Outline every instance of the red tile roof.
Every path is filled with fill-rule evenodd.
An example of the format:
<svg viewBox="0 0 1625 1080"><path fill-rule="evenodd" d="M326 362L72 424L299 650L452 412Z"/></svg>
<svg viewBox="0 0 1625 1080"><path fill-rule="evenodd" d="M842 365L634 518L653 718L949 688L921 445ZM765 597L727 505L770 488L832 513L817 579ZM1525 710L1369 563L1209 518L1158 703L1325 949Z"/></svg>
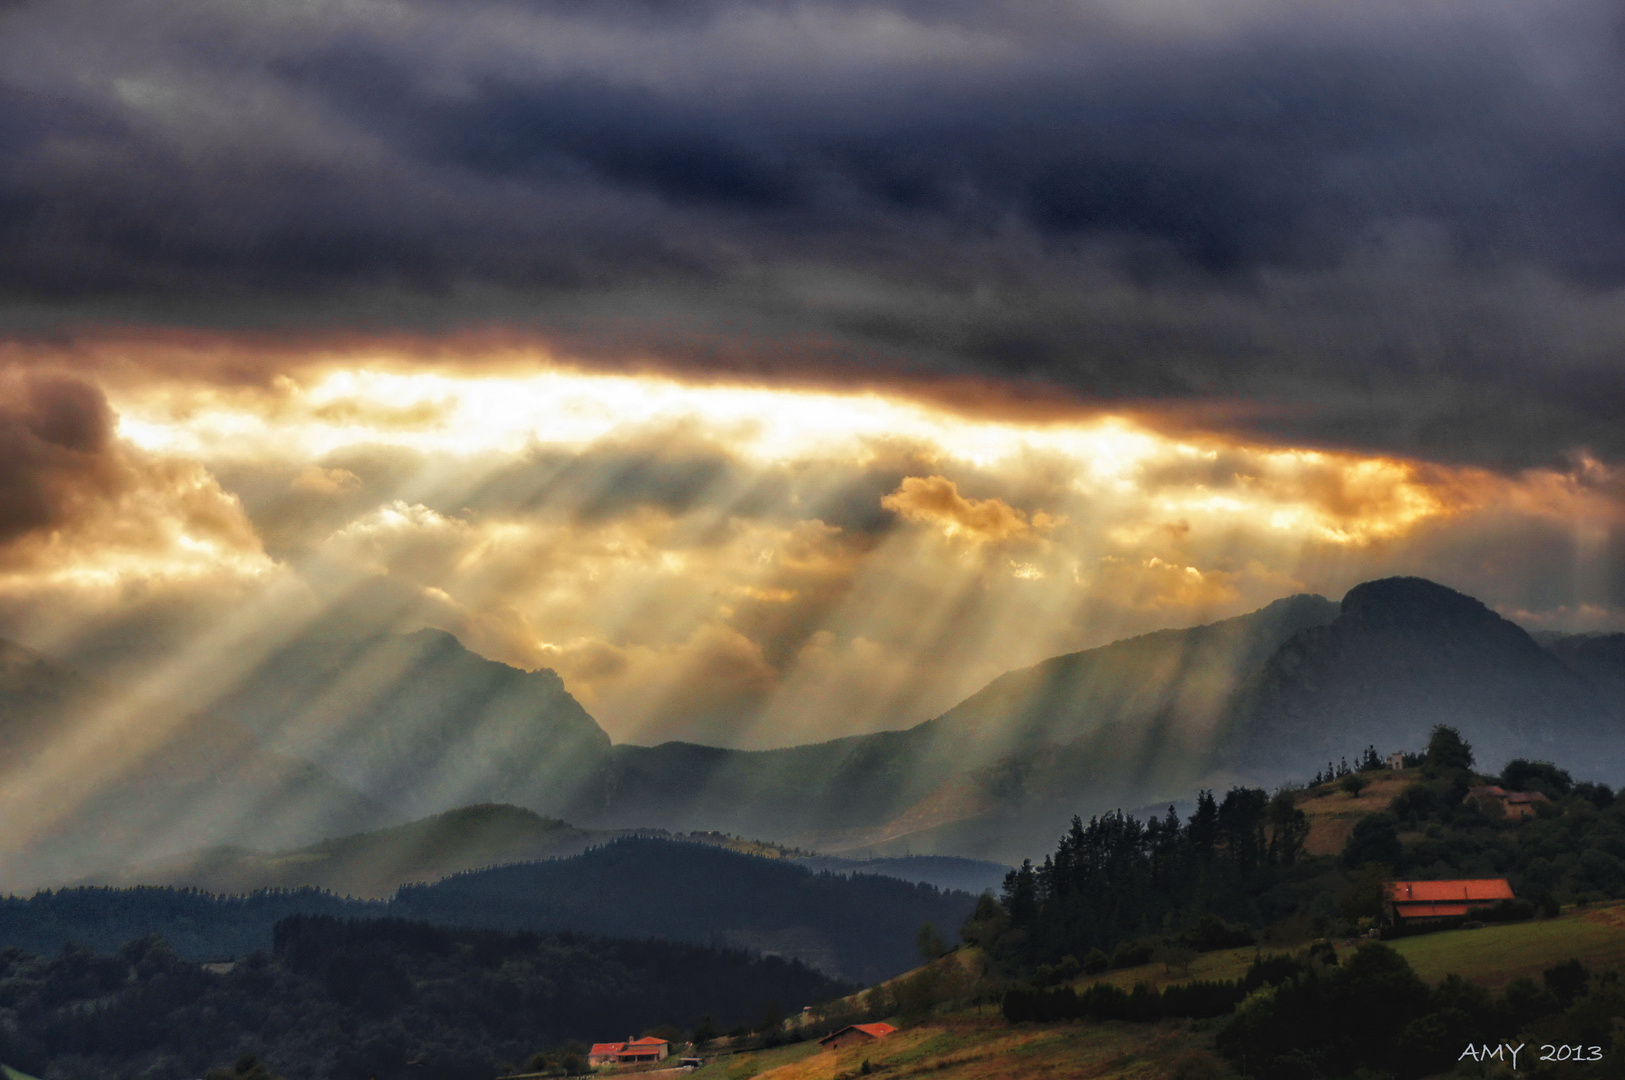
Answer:
<svg viewBox="0 0 1625 1080"><path fill-rule="evenodd" d="M629 1054L640 1055L659 1052L660 1048L668 1046L668 1041L653 1037L642 1037L618 1043L593 1044L588 1056L614 1057Z"/></svg>
<svg viewBox="0 0 1625 1080"><path fill-rule="evenodd" d="M882 1038L898 1030L891 1025L884 1023L869 1023L849 1025L818 1041L823 1045L850 1031L860 1031L876 1039Z"/></svg>
<svg viewBox="0 0 1625 1080"><path fill-rule="evenodd" d="M1520 804L1540 802L1549 802L1550 800L1546 795L1540 792L1516 792L1508 795L1506 802L1513 804Z"/></svg>
<svg viewBox="0 0 1625 1080"><path fill-rule="evenodd" d="M1513 893L1506 879L1458 879L1437 881L1396 881L1389 884L1389 899L1396 903L1427 902L1437 903L1489 901L1513 898Z"/></svg>
<svg viewBox="0 0 1625 1080"><path fill-rule="evenodd" d="M877 1038L883 1037L898 1030L891 1025L884 1023L871 1023L852 1025L857 1029L865 1032Z"/></svg>
<svg viewBox="0 0 1625 1080"><path fill-rule="evenodd" d="M1389 897L1399 918L1427 918L1461 916L1468 914L1470 908L1513 897L1513 893L1506 879L1460 879L1440 881L1396 881L1389 884Z"/></svg>

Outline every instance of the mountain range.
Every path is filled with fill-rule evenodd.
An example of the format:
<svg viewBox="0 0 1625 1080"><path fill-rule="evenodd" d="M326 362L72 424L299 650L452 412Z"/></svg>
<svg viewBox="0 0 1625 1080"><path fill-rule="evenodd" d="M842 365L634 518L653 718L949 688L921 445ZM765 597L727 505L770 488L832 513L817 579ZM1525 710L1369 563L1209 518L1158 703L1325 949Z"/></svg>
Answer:
<svg viewBox="0 0 1625 1080"><path fill-rule="evenodd" d="M8 862L0 888L16 889L72 866L107 868L115 851L128 863L215 844L286 846L389 825L475 803L507 802L585 830L723 831L851 857L951 854L1011 862L1049 847L1070 816L1186 798L1197 788L1303 779L1332 760L1364 750L1419 749L1436 722L1459 727L1488 767L1515 756L1586 762L1593 778L1617 783L1625 763L1625 635L1534 637L1472 598L1420 578L1391 578L1357 585L1338 603L1311 594L1285 598L1252 613L1198 627L1160 631L1048 660L1001 676L944 714L913 727L776 750L747 751L677 742L650 747L614 744L551 671L524 672L477 657L444 632L295 642L274 655L213 707L177 725L166 750L149 753L85 813L64 813L23 871ZM90 680L13 647L0 656L0 747L12 754L68 728ZM236 813L180 814L198 804L239 806ZM136 841L164 835L166 850Z"/></svg>

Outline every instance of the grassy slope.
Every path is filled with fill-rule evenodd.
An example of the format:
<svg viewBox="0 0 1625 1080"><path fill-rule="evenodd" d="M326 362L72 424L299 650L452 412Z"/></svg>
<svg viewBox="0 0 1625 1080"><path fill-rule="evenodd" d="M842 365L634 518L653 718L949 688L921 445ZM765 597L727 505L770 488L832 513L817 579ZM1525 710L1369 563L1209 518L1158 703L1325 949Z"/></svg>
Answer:
<svg viewBox="0 0 1625 1080"><path fill-rule="evenodd" d="M935 1076L948 1080L1056 1080L1103 1077L1155 1080L1171 1077L1182 1062L1208 1057L1216 1024L1170 1021L1146 1026L1121 1023L1008 1026L993 1007L979 1007L906 1029L881 1042L837 1052L823 1051L810 1042L764 1052L719 1058L694 1074L698 1080L832 1080L855 1076L865 1058L885 1077ZM1493 990L1573 956L1597 967L1625 966L1625 905L1568 912L1556 919L1435 934L1391 942L1424 978L1434 982L1453 971ZM1162 985L1189 980L1240 978L1256 954L1253 948L1205 953L1192 964L1189 974L1170 975L1158 964L1105 973L1100 979L1127 987L1140 980Z"/></svg>
<svg viewBox="0 0 1625 1080"><path fill-rule="evenodd" d="M1556 919L1487 926L1481 929L1448 931L1388 942L1423 978L1435 982L1452 972L1492 989L1498 989L1522 975L1538 976L1545 968L1572 957L1598 967L1625 967L1625 903L1588 909L1572 909ZM1243 976L1256 953L1253 946L1201 954L1192 964L1188 973L1169 973L1158 963L1108 972L1097 978L1085 978L1073 984L1079 988L1101 980L1127 989L1140 980L1158 987L1191 980L1228 980Z"/></svg>
<svg viewBox="0 0 1625 1080"><path fill-rule="evenodd" d="M1538 977L1541 971L1565 959L1578 958L1590 966L1602 968L1625 966L1625 905L1614 905L1568 912L1556 919L1439 933L1396 941L1392 944L1424 978L1435 981L1452 972L1495 990L1523 975Z"/></svg>
<svg viewBox="0 0 1625 1080"><path fill-rule="evenodd" d="M1304 849L1311 855L1334 855L1340 853L1356 821L1364 815L1384 810L1403 789L1420 779L1420 770L1408 770L1360 774L1372 781L1358 798L1353 798L1333 783L1309 789L1298 805L1309 818L1311 829Z"/></svg>
<svg viewBox="0 0 1625 1080"><path fill-rule="evenodd" d="M908 1028L881 1042L829 1053L812 1042L718 1058L694 1075L701 1080L838 1080L855 1077L865 1058L885 1077L937 1076L949 1080L1056 1080L1103 1077L1155 1080L1171 1077L1182 1062L1209 1057L1215 1022L1168 1021L1148 1026L1120 1023L1010 1026L999 1019L997 1006L981 1006ZM1574 956L1595 967L1625 967L1625 904L1570 911L1555 919L1434 934L1390 942L1427 981L1438 981L1452 971L1493 990L1524 974L1537 977L1544 968ZM1242 977L1257 951L1250 947L1203 954L1186 973L1171 974L1156 964L1110 972L1096 978L1128 988L1139 980L1162 986L1191 979L1232 979ZM978 966L973 949L954 954L958 962ZM1207 1069L1185 1065L1180 1072L1202 1075ZM1090 977L1074 984L1081 987L1098 980Z"/></svg>
<svg viewBox="0 0 1625 1080"><path fill-rule="evenodd" d="M1208 1036L1188 1023L1172 1022L1151 1025L1089 1024L1014 1027L984 1012L971 1011L903 1030L882 1041L837 1052L825 1051L811 1043L763 1053L718 1059L692 1075L699 1080L829 1080L857 1075L863 1061L868 1059L879 1076L895 1078L931 1075L946 1080L1061 1080L1104 1076L1157 1080L1171 1075L1176 1060L1199 1049Z"/></svg>

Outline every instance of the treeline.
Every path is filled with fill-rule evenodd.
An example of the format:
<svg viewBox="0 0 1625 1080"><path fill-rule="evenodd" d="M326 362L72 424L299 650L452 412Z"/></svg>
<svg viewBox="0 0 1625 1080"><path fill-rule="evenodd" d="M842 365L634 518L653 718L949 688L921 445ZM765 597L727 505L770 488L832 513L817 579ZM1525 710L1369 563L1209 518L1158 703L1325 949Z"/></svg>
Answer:
<svg viewBox="0 0 1625 1080"><path fill-rule="evenodd" d="M160 888L47 890L28 899L0 898L0 943L50 955L71 941L107 953L144 934L159 933L182 955L196 960L239 956L270 947L272 924L293 914L320 914L346 918L402 918L442 925L547 932L571 931L613 937L656 937L699 944L747 948L797 957L832 975L870 984L916 966L914 937L921 924L957 927L976 903L970 895L878 876L817 874L796 866L707 845L640 838L612 843L575 857L459 874L430 885L406 887L386 902L347 899L317 890L263 891L240 897L219 897L193 890Z"/></svg>
<svg viewBox="0 0 1625 1080"><path fill-rule="evenodd" d="M49 960L13 948L0 953L0 1061L48 1080L184 1080L253 1056L270 1072L294 1080L357 1080L409 1073L423 1080L487 1080L577 1039L617 1039L665 1024L682 1030L752 1027L809 1003L835 998L854 989L798 963L682 944L447 928L392 919L356 921L297 915L275 924L273 951L253 954L222 974L185 960L156 936L135 941L110 954L71 946Z"/></svg>
<svg viewBox="0 0 1625 1080"><path fill-rule="evenodd" d="M1283 954L1256 958L1242 979L1231 981L1195 981L1167 986L1159 991L1143 980L1136 982L1130 992L1107 982L1096 982L1080 990L1065 986L1049 989L1023 984L1010 988L1003 997L1002 1013L1008 1021L1115 1020L1146 1023L1166 1018L1211 1018L1229 1013L1252 992L1268 986L1277 986L1310 970L1320 970L1338 963L1334 946L1320 941L1295 956Z"/></svg>
<svg viewBox="0 0 1625 1080"><path fill-rule="evenodd" d="M1198 951L1249 943L1254 939L1244 924L1258 924L1291 912L1301 899L1291 885L1310 876L1298 867L1310 826L1288 792L1271 799L1263 790L1237 787L1219 801L1208 790L1200 793L1195 811L1183 823L1174 812L1143 822L1117 812L1093 818L1086 824L1076 817L1054 853L1039 867L1027 862L1007 876L999 903L985 897L961 934L1017 970L1072 960L1087 970L1105 968L1114 950L1126 948L1135 956L1116 956L1117 966L1150 959L1151 942L1134 940L1152 935Z"/></svg>
<svg viewBox="0 0 1625 1080"><path fill-rule="evenodd" d="M1242 1074L1255 1080L1305 1080L1312 1077L1386 1076L1407 1080L1446 1072L1456 1067L1465 1047L1500 1043L1525 1044L1518 1069L1579 1080L1617 1073L1615 1037L1625 1019L1625 991L1617 972L1593 973L1574 960L1549 968L1540 983L1525 977L1510 984L1500 997L1453 974L1431 989L1398 953L1379 943L1367 943L1337 968L1308 964L1265 994L1250 996L1216 1037L1216 1047ZM1570 1057L1560 1065L1540 1062L1542 1045L1584 1046L1583 1063Z"/></svg>
<svg viewBox="0 0 1625 1080"><path fill-rule="evenodd" d="M119 888L95 886L41 891L30 897L0 897L0 946L43 955L53 954L70 944L103 953L115 953L126 943L151 934L160 935L179 956L195 960L238 957L271 947L271 927L281 919L297 914L325 914L340 917L384 916L388 911L382 903L351 900L314 888L261 890L242 896L219 896L191 888L147 887Z"/></svg>
<svg viewBox="0 0 1625 1080"><path fill-rule="evenodd" d="M1003 1017L1012 1022L1034 1021L1045 1022L1084 1019L1099 1021L1116 1020L1145 1023L1167 1018L1208 1018L1230 1013L1246 994L1238 981L1192 982L1168 986L1160 991L1143 982L1136 983L1131 992L1107 983L1096 983L1079 992L1068 986L1048 990L1016 986L1005 993L1002 1006Z"/></svg>
<svg viewBox="0 0 1625 1080"><path fill-rule="evenodd" d="M1309 822L1297 803L1307 793L1286 787L1271 797L1261 790L1235 787L1220 801L1204 790L1190 818L1181 821L1171 808L1164 817L1141 821L1117 812L1073 823L1052 854L1036 867L1029 862L1007 876L999 899L984 896L962 930L964 940L981 945L1006 974L1038 983L1144 963L1156 956L1245 945L1273 924L1294 923L1289 933L1321 935L1370 929L1385 920L1387 880L1506 876L1521 899L1472 914L1479 920L1513 920L1555 913L1561 904L1625 897L1625 804L1606 785L1576 781L1552 763L1513 760L1497 778L1475 775L1473 749L1452 727L1436 726L1424 752L1405 756L1420 771L1385 811L1359 818L1339 858L1304 856ZM1352 770L1328 765L1314 798L1358 797L1382 762L1370 746ZM1494 798L1470 797L1473 787L1489 784L1547 795L1532 817L1511 818Z"/></svg>
<svg viewBox="0 0 1625 1080"><path fill-rule="evenodd" d="M1244 1076L1258 1080L1385 1076L1407 1080L1448 1072L1459 1063L1464 1047L1505 1042L1526 1047L1518 1069L1585 1080L1617 1075L1618 1033L1625 1028L1625 985L1616 971L1596 973L1572 959L1547 969L1539 981L1520 977L1498 997L1454 974L1430 988L1398 953L1377 942L1363 944L1342 964L1330 944L1320 943L1295 955L1258 957L1242 979L1231 982L1193 982L1157 990L1142 981L1129 991L1101 982L1082 989L1014 986L1003 997L1003 1014L1010 1022L1119 1021L1146 1023L1173 1017L1205 1018L1236 1014L1216 1035L1215 1048ZM1540 1061L1543 1046L1583 1047L1582 1054L1567 1053L1561 1064Z"/></svg>

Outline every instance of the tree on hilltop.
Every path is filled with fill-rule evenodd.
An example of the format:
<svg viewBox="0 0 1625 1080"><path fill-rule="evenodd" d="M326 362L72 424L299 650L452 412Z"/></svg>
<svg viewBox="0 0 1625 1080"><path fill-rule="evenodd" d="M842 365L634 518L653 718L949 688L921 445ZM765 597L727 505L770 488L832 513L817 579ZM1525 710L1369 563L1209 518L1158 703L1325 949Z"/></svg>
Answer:
<svg viewBox="0 0 1625 1080"><path fill-rule="evenodd" d="M1474 755L1470 746L1456 729L1447 725L1439 724L1432 729L1425 757L1426 764L1436 768L1469 769L1474 765Z"/></svg>

